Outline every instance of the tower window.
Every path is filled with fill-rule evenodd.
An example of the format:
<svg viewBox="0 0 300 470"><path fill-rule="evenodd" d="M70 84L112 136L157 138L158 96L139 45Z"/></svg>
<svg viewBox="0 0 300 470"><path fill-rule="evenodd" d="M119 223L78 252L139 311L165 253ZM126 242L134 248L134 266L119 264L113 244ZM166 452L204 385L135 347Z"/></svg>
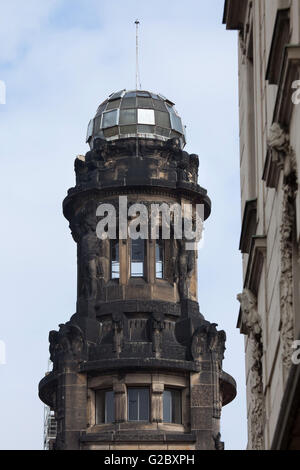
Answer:
<svg viewBox="0 0 300 470"><path fill-rule="evenodd" d="M119 250L119 241L117 240L111 240L111 258L111 279L119 279L120 277L120 269Z"/></svg>
<svg viewBox="0 0 300 470"><path fill-rule="evenodd" d="M164 391L163 396L163 421L167 423L182 424L181 398L181 391L172 389L174 390L169 389Z"/></svg>
<svg viewBox="0 0 300 470"><path fill-rule="evenodd" d="M136 240L131 240L131 277L142 277L144 276L144 272L145 250L145 241L142 239L138 239Z"/></svg>
<svg viewBox="0 0 300 470"><path fill-rule="evenodd" d="M156 278L159 279L163 279L164 277L164 241L160 239L156 240L155 255L155 260Z"/></svg>
<svg viewBox="0 0 300 470"><path fill-rule="evenodd" d="M128 421L149 421L149 389L139 388L128 388Z"/></svg>
<svg viewBox="0 0 300 470"><path fill-rule="evenodd" d="M112 423L115 421L114 406L114 392L111 390L101 390L96 392L96 424L101 424Z"/></svg>

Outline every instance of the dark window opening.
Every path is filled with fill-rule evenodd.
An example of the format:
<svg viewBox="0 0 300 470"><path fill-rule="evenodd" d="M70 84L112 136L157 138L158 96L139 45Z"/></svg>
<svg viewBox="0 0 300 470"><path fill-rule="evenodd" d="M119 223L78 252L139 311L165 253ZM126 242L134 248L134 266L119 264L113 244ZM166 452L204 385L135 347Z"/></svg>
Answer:
<svg viewBox="0 0 300 470"><path fill-rule="evenodd" d="M177 390L165 390L163 394L163 421L167 423L182 424L181 398L181 391Z"/></svg>
<svg viewBox="0 0 300 470"><path fill-rule="evenodd" d="M114 404L114 392L110 390L101 390L96 392L96 424L101 424L112 423L115 421Z"/></svg>
<svg viewBox="0 0 300 470"><path fill-rule="evenodd" d="M136 240L131 240L131 277L135 277L136 278L140 277L144 277L144 273L145 251L145 241L142 239L138 239Z"/></svg>
<svg viewBox="0 0 300 470"><path fill-rule="evenodd" d="M120 269L119 248L119 241L117 240L111 240L111 245L110 243L111 251L110 249L111 269L111 279L119 279L120 277Z"/></svg>
<svg viewBox="0 0 300 470"><path fill-rule="evenodd" d="M158 239L160 240L156 240L155 255L155 260L156 278L159 279L163 279L164 277L164 240Z"/></svg>

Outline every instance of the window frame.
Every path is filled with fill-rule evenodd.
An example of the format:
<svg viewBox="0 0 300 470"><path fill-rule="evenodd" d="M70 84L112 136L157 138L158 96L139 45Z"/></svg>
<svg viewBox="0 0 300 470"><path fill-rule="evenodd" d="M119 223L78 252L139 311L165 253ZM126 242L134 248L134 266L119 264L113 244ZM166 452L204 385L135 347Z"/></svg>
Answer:
<svg viewBox="0 0 300 470"><path fill-rule="evenodd" d="M150 422L151 410L151 397L150 388L148 387L138 387L130 386L132 387L127 387L127 421L130 422L135 422L135 423L139 422L148 423ZM139 393L138 396L137 413L138 419L136 420L130 419L130 391L134 391L132 390L141 391L147 391L148 393L148 419L146 420L140 420L139 418L140 414L139 397Z"/></svg>
<svg viewBox="0 0 300 470"><path fill-rule="evenodd" d="M182 391L183 390L170 387L168 387L164 389L163 396L163 423L167 424L171 424L182 425L183 423L183 419L182 412L183 408L182 403ZM171 420L166 422L165 417L165 407L164 396L165 392L169 392L171 394L170 411ZM174 393L177 393L178 395L180 408L179 413L180 418L178 423L176 420L173 416L173 407Z"/></svg>
<svg viewBox="0 0 300 470"><path fill-rule="evenodd" d="M155 279L158 280L164 280L166 279L165 272L165 240L164 240L161 238L155 240ZM159 244L160 242L162 246L162 259L161 261L157 261L157 247ZM157 276L157 264L158 262L162 264L162 276L160 277Z"/></svg>
<svg viewBox="0 0 300 470"><path fill-rule="evenodd" d="M147 254L147 240L146 240L139 238L137 240L129 239L129 278L132 279L145 279L146 277L146 270L147 264L146 266ZM137 241L143 242L143 252L144 256L143 257L143 261L139 262L143 265L143 271L142 275L133 275L132 272L132 262L133 264L132 257L132 250L133 242L134 242Z"/></svg>
<svg viewBox="0 0 300 470"><path fill-rule="evenodd" d="M117 239L111 239L110 242L110 260L109 258L110 264L110 280L115 281L119 281L120 279L121 273L120 254L120 241ZM112 255L113 245L114 243L118 245L118 254L119 272L119 276L117 277L113 277L113 259Z"/></svg>
<svg viewBox="0 0 300 470"><path fill-rule="evenodd" d="M95 390L95 424L98 425L110 424L114 424L115 420L115 394L114 390L112 388L108 389L101 389ZM107 396L108 392L112 394L112 403L113 417L113 421L108 421L107 416L108 415L107 410ZM104 397L104 421L100 422L98 420L98 402L100 399L100 394L102 394L102 401ZM100 406L103 406L103 402L102 405Z"/></svg>

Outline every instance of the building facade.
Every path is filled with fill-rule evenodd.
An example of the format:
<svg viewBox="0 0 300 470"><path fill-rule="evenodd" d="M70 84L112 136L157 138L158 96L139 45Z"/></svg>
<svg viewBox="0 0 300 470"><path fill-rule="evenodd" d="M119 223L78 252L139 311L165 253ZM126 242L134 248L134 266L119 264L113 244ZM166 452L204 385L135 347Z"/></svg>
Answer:
<svg viewBox="0 0 300 470"><path fill-rule="evenodd" d="M204 206L204 219L210 216L211 205L206 190L198 185L198 156L186 154L184 128L172 102L160 95L138 90L128 92L124 90L112 95L99 106L96 116L89 124L87 139L91 149L86 155L77 157L75 162L76 186L69 190L63 209L78 248L78 285L77 308L75 315L57 331L50 332L50 357L54 369L39 383L39 397L54 411L57 425L56 449L110 450L131 449L223 449L220 433L221 408L235 398L236 382L222 370L226 336L200 314L197 298L197 251L187 249L187 239L175 236L175 219L164 220L159 212L157 219L158 238L147 232L147 236L138 238L128 237L128 225L137 224L137 218L146 210L147 218L155 205L177 205L180 209L189 204L192 208L190 220L194 223L196 204ZM103 221L110 210L115 216L115 236L99 236L99 223ZM170 237L163 237L162 232L167 224Z"/></svg>
<svg viewBox="0 0 300 470"><path fill-rule="evenodd" d="M299 355L300 319L299 303L300 287L299 245L300 225L300 195L298 190L300 161L300 95L298 91L300 75L300 0L226 0L223 20L228 30L238 30L240 137L240 158L242 221L240 248L243 255L244 291L238 296L241 306L238 322L238 327L245 338L249 449L300 449L300 374Z"/></svg>

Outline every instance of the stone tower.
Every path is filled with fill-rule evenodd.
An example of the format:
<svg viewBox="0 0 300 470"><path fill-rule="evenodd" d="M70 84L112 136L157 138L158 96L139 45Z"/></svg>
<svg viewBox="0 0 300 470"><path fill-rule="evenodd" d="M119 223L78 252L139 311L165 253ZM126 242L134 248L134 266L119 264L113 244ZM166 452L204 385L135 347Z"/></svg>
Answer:
<svg viewBox="0 0 300 470"><path fill-rule="evenodd" d="M163 96L144 91L123 91L112 95L100 105L95 118L89 124L87 139L91 150L75 160L76 186L69 190L63 209L78 248L78 292L76 312L68 322L49 334L50 352L53 369L39 384L39 397L55 411L58 432L55 447L59 449L192 449L220 449L224 447L220 437L220 420L222 407L234 399L236 392L235 381L221 369L226 336L200 314L197 299L197 252L187 249L186 240L175 237L174 218L169 220L170 238L162 236L164 217L158 217L158 237L154 239L152 230L147 237L135 239L124 235L124 210L126 214L125 227L136 220L137 214L130 210L138 202L139 212L147 211L149 217L154 205L204 205L204 219L210 216L210 201L205 190L198 185L198 156L184 152L185 136L182 122L174 108L174 104ZM99 207L112 207L116 215L116 238L98 237Z"/></svg>

